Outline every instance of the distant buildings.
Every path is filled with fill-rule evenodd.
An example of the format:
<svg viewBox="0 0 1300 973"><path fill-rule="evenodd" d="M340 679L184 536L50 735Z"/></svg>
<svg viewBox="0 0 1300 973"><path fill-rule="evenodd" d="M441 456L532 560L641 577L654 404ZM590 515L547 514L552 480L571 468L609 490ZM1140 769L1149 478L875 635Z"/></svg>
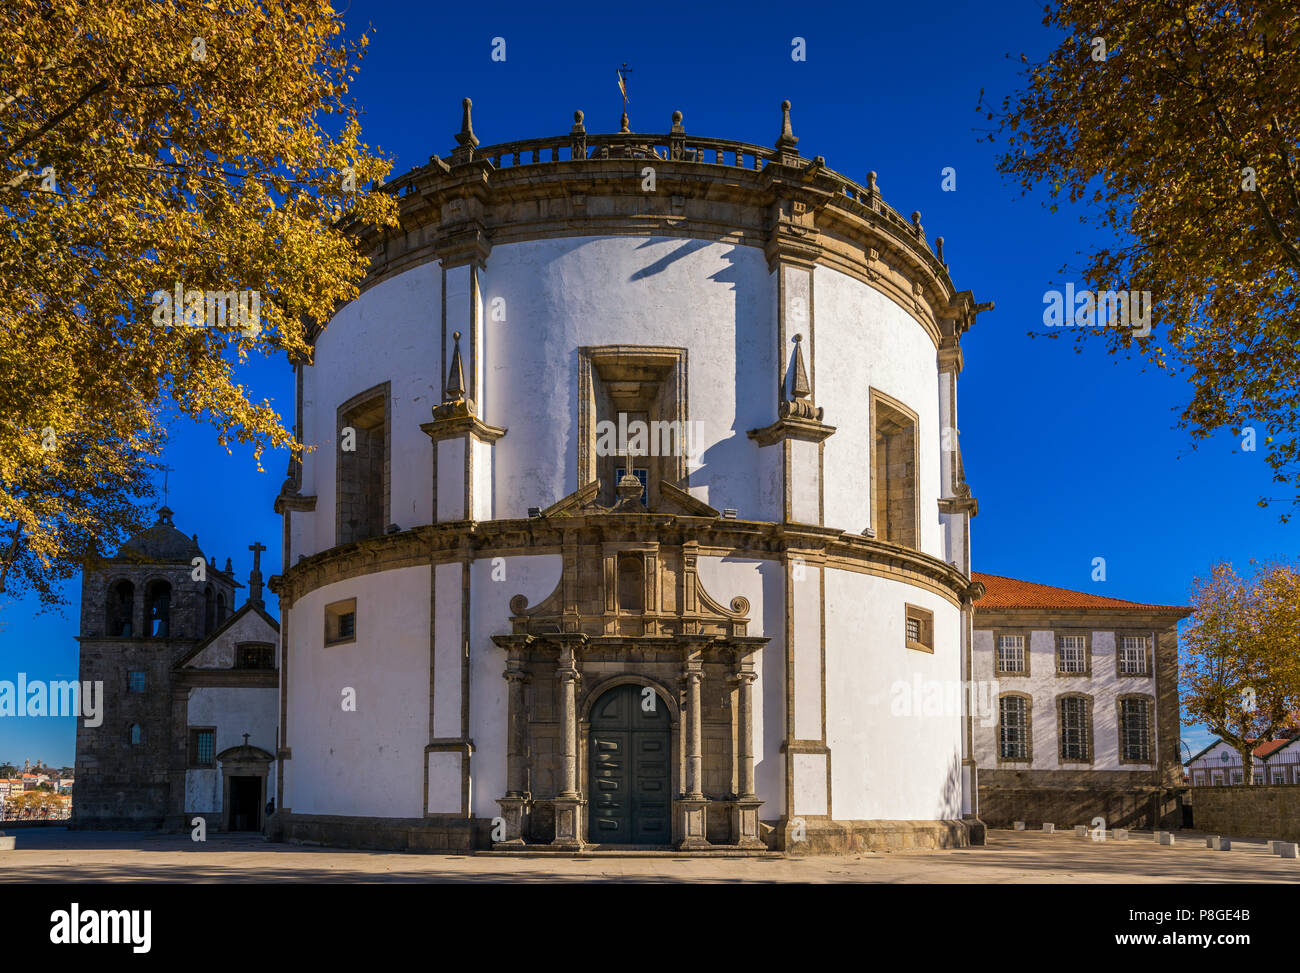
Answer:
<svg viewBox="0 0 1300 973"><path fill-rule="evenodd" d="M1225 741L1217 740L1191 758L1185 765L1188 781L1193 786L1228 786L1244 784L1244 771L1240 753ZM1260 742L1253 748L1255 784L1285 785L1300 785L1300 735L1288 739Z"/></svg>

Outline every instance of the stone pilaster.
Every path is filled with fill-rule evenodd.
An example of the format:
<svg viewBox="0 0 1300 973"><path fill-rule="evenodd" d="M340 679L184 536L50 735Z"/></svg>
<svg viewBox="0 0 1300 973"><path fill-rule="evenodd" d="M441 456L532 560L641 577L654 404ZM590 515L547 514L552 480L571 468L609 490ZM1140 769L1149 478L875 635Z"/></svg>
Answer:
<svg viewBox="0 0 1300 973"><path fill-rule="evenodd" d="M555 814L555 838L552 844L559 848L581 850L584 843L583 834L585 830L582 813L586 803L578 792L577 777L577 720L576 697L577 685L581 678L572 644L562 644L557 672L561 689L560 695L563 751L561 791L554 802Z"/></svg>
<svg viewBox="0 0 1300 973"><path fill-rule="evenodd" d="M680 838L677 847L684 849L707 847L707 801L703 793L702 715L701 686L703 675L702 661L697 651L693 651L686 661L683 672L685 702L682 723L685 734L685 762L686 776L684 796L676 802Z"/></svg>

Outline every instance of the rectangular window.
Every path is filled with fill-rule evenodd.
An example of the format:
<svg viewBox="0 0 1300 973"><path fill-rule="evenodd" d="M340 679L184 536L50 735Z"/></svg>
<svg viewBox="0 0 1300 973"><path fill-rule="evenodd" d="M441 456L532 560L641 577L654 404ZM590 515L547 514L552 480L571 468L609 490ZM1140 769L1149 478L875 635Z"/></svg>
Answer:
<svg viewBox="0 0 1300 973"><path fill-rule="evenodd" d="M919 514L917 484L917 417L903 406L872 389L870 407L873 426L873 447L871 471L872 523L876 538L911 548L919 547Z"/></svg>
<svg viewBox="0 0 1300 973"><path fill-rule="evenodd" d="M382 535L388 523L390 470L389 401L388 383L352 399L339 409L338 449L336 465L336 537L340 545Z"/></svg>
<svg viewBox="0 0 1300 973"><path fill-rule="evenodd" d="M190 729L190 766L197 768L206 768L215 766L215 729Z"/></svg>
<svg viewBox="0 0 1300 973"><path fill-rule="evenodd" d="M1234 785L1238 785L1242 784L1244 780L1244 776L1242 771L1231 771L1229 777L1230 783Z"/></svg>
<svg viewBox="0 0 1300 973"><path fill-rule="evenodd" d="M1285 771L1282 769L1275 769L1272 773L1272 783L1276 785L1285 784Z"/></svg>
<svg viewBox="0 0 1300 973"><path fill-rule="evenodd" d="M1264 776L1262 772L1258 772L1253 775L1253 780L1255 785L1260 785L1264 784Z"/></svg>
<svg viewBox="0 0 1300 973"><path fill-rule="evenodd" d="M145 693L147 686L146 672L142 671L131 671L129 674L129 680L128 691L134 693Z"/></svg>
<svg viewBox="0 0 1300 973"><path fill-rule="evenodd" d="M1061 697L1059 704L1060 718L1059 726L1060 746L1060 757L1061 761L1084 762L1090 761L1090 735L1088 721L1088 702L1085 697Z"/></svg>
<svg viewBox="0 0 1300 973"><path fill-rule="evenodd" d="M1028 711L1026 698L1019 696L1002 696L999 701L1000 715L999 734L1000 755L1004 760L1028 760L1029 754Z"/></svg>
<svg viewBox="0 0 1300 973"><path fill-rule="evenodd" d="M1076 674L1081 674L1087 672L1086 659L1086 645L1084 636L1061 636L1058 641L1058 672Z"/></svg>
<svg viewBox="0 0 1300 973"><path fill-rule="evenodd" d="M274 669L273 656L273 646L265 644L244 644L237 647L237 667L244 669Z"/></svg>
<svg viewBox="0 0 1300 973"><path fill-rule="evenodd" d="M933 623L933 613L925 609L910 604L905 606L905 643L907 648L928 652L934 652Z"/></svg>
<svg viewBox="0 0 1300 973"><path fill-rule="evenodd" d="M1194 776L1194 786L1204 786L1205 780L1205 774L1202 772L1197 772Z"/></svg>
<svg viewBox="0 0 1300 973"><path fill-rule="evenodd" d="M353 598L329 604L325 607L324 638L326 646L356 641L356 599Z"/></svg>
<svg viewBox="0 0 1300 973"><path fill-rule="evenodd" d="M1120 666L1119 670L1121 675L1147 675L1148 638L1144 636L1123 636L1121 642Z"/></svg>
<svg viewBox="0 0 1300 973"><path fill-rule="evenodd" d="M1025 661L1025 637L1005 635L998 638L997 659L997 671L1001 674L1022 674L1026 672Z"/></svg>
<svg viewBox="0 0 1300 973"><path fill-rule="evenodd" d="M1150 706L1146 699L1120 699L1120 734L1123 759L1127 761L1151 762Z"/></svg>

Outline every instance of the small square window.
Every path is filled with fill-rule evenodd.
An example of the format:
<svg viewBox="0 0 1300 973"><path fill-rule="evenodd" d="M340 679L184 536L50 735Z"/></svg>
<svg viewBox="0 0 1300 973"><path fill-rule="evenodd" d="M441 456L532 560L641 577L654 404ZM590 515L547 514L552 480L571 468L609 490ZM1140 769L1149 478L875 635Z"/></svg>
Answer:
<svg viewBox="0 0 1300 973"><path fill-rule="evenodd" d="M1122 636L1121 643L1119 666L1120 675L1147 675L1147 659L1149 643L1148 636Z"/></svg>
<svg viewBox="0 0 1300 973"><path fill-rule="evenodd" d="M1021 635L1003 635L998 637L997 656L997 673L1002 674L1026 674L1025 637Z"/></svg>
<svg viewBox="0 0 1300 973"><path fill-rule="evenodd" d="M329 604L325 607L324 638L326 646L356 641L356 599L354 598Z"/></svg>
<svg viewBox="0 0 1300 973"><path fill-rule="evenodd" d="M1079 675L1088 672L1086 637L1081 635L1066 635L1058 637L1057 672L1064 674Z"/></svg>
<svg viewBox="0 0 1300 973"><path fill-rule="evenodd" d="M274 669L273 658L273 645L250 643L237 646L237 667L243 669Z"/></svg>
<svg viewBox="0 0 1300 973"><path fill-rule="evenodd" d="M134 693L145 693L147 686L147 680L145 671L130 671L128 678L128 691Z"/></svg>
<svg viewBox="0 0 1300 973"><path fill-rule="evenodd" d="M191 729L190 738L190 767L202 768L215 766L215 729Z"/></svg>
<svg viewBox="0 0 1300 973"><path fill-rule="evenodd" d="M905 608L905 643L907 648L932 653L934 649L933 624L933 613L920 607L908 604Z"/></svg>

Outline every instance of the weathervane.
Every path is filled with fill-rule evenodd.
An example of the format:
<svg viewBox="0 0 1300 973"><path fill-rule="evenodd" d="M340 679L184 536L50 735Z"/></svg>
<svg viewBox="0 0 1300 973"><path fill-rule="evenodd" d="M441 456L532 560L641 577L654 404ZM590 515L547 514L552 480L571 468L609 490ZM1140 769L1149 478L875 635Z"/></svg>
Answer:
<svg viewBox="0 0 1300 973"><path fill-rule="evenodd" d="M628 124L627 105L629 100L627 90L627 76L632 70L625 61L621 67L617 71L619 89L623 100L622 131L629 131Z"/></svg>

